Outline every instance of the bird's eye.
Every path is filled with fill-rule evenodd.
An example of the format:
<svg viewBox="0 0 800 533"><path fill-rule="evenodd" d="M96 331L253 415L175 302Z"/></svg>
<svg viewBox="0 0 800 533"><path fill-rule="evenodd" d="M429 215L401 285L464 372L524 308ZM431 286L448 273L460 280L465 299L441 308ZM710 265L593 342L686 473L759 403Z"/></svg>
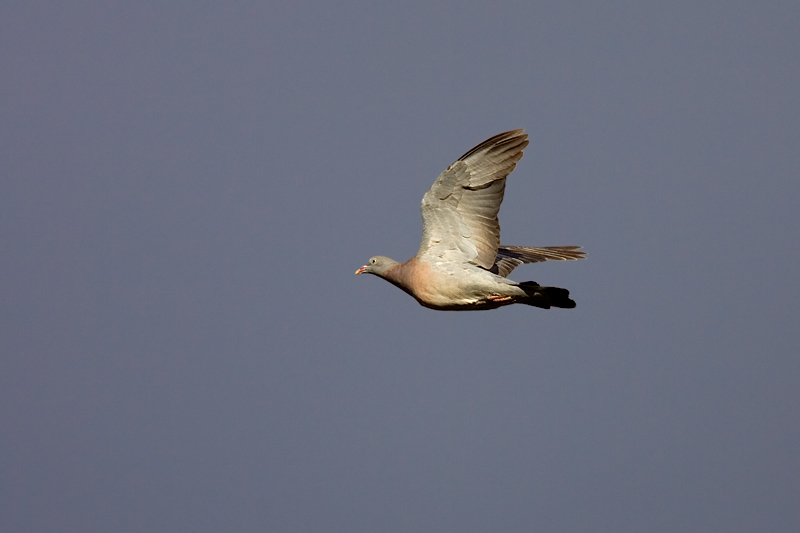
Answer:
<svg viewBox="0 0 800 533"><path fill-rule="evenodd" d="M373 258L372 258L370 262L372 263L370 264L375 264L377 263L377 259Z"/></svg>

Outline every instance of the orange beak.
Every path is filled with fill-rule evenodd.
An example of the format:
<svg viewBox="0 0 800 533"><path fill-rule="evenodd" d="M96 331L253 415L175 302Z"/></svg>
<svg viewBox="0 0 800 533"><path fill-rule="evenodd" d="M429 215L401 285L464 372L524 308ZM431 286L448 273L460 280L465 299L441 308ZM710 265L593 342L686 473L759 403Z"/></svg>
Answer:
<svg viewBox="0 0 800 533"><path fill-rule="evenodd" d="M368 267L365 265L361 267L355 272L356 275L364 273Z"/></svg>

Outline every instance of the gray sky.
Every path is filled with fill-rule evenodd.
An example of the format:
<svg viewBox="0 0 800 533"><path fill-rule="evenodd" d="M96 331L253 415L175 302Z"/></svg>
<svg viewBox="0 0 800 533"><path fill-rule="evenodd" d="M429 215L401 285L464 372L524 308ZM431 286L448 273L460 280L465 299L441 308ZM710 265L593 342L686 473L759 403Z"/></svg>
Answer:
<svg viewBox="0 0 800 533"><path fill-rule="evenodd" d="M0 276L0 531L455 531L708 532L795 531L800 520L800 338L798 316L800 165L800 9L795 2L362 2L6 2L1 9ZM511 277L570 288L577 309L547 311L521 306L468 314L429 311L383 280L352 274L372 254L405 260L417 250L421 228L418 202L439 172L473 145L498 132L524 126L533 141L509 180L501 218L504 245L584 245L588 261L522 266Z"/></svg>

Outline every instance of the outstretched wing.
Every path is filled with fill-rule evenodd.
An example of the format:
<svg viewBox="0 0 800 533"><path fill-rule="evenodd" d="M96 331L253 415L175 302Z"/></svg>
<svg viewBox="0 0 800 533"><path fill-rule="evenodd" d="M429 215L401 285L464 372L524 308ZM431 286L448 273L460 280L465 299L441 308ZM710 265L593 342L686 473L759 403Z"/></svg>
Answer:
<svg viewBox="0 0 800 533"><path fill-rule="evenodd" d="M549 260L574 260L586 258L586 252L580 250L581 246L537 247L500 246L498 249L495 263L491 271L501 276L506 277L520 264L541 262Z"/></svg>
<svg viewBox="0 0 800 533"><path fill-rule="evenodd" d="M529 144L528 137L521 128L494 136L470 150L441 173L422 199L423 237L417 257L421 259L452 262L469 262L487 269L493 268L498 251L500 228L497 216L503 197L506 178L522 157L524 148Z"/></svg>

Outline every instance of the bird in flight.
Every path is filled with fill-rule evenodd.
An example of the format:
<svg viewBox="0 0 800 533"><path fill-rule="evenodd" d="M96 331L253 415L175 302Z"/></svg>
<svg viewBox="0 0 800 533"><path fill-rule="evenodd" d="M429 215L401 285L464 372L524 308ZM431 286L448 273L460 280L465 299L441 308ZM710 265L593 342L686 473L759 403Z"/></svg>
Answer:
<svg viewBox="0 0 800 533"><path fill-rule="evenodd" d="M374 256L354 273L371 273L388 281L412 296L423 306L437 310L486 310L517 303L543 308L574 308L576 304L571 300L567 289L542 286L533 281L515 282L506 277L519 265L553 260L573 260L585 258L586 254L578 246L530 247L500 245L500 228L497 215L503 199L506 179L523 155L523 150L529 143L527 134L520 128L494 136L473 148L442 172L422 199L421 210L423 221L422 243L417 254L406 262L401 263L384 256Z"/></svg>

